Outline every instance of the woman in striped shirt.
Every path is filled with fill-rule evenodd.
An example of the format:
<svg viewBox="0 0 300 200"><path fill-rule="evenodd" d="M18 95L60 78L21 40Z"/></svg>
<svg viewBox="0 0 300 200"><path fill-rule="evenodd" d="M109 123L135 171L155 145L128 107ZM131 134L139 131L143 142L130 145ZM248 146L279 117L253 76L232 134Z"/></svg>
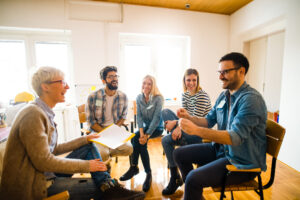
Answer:
<svg viewBox="0 0 300 200"><path fill-rule="evenodd" d="M166 155L170 169L171 175L170 181L168 185L162 192L163 195L170 195L174 193L183 183L177 167L174 161L173 157L173 153L175 146L181 146L189 144L201 143L203 139L198 136L193 135L189 135L183 132L178 125L178 118L174 112L168 109L164 109L162 112L163 121L165 122L165 127L167 131L171 132L171 134L165 136L162 140L162 145L166 154ZM207 93L200 87L199 80L199 72L195 69L190 68L186 70L183 79L183 86L184 92L182 95L182 107L187 110L190 115L194 116L203 117L207 115L211 108L211 104L210 99Z"/></svg>

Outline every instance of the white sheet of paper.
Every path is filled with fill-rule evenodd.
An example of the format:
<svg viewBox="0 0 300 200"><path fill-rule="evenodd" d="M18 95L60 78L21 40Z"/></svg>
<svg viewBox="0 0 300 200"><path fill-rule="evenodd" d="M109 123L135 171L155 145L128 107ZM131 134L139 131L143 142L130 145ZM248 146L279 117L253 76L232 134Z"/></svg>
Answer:
<svg viewBox="0 0 300 200"><path fill-rule="evenodd" d="M133 137L136 134L128 132L122 128L114 124L113 124L107 127L99 133L101 136L101 137L91 140L92 141L108 147L114 149L120 146L125 143Z"/></svg>

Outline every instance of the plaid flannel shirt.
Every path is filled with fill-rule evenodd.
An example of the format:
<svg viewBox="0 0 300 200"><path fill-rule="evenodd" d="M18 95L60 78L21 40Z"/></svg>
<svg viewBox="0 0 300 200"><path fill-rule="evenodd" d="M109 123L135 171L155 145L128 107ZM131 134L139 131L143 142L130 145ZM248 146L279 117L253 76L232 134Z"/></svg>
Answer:
<svg viewBox="0 0 300 200"><path fill-rule="evenodd" d="M90 127L97 123L101 126L105 121L105 116L104 114L106 110L106 95L105 90L106 89L102 88L101 89L89 95L87 102L86 110L87 116L87 121ZM117 90L113 101L112 112L114 123L116 123L121 119L126 119L128 108L128 100L126 94L118 90Z"/></svg>

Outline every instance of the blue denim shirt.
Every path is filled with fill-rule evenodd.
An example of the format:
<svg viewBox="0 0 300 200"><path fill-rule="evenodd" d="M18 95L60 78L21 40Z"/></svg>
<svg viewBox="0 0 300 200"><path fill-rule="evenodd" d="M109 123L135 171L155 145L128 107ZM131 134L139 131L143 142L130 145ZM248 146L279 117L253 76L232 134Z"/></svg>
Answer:
<svg viewBox="0 0 300 200"><path fill-rule="evenodd" d="M231 164L240 169L259 168L265 171L266 169L266 132L265 134L267 115L267 109L263 98L259 92L244 82L240 89L231 95L228 90L221 93L217 100L215 105L206 117L209 128L213 127L217 122L218 130L227 130L232 140L232 145L222 145L214 143L217 148L217 156L224 155L227 157ZM230 112L229 109L229 103L230 105Z"/></svg>
<svg viewBox="0 0 300 200"><path fill-rule="evenodd" d="M144 128L148 127L147 131L146 133L150 135L158 128L164 129L163 128L163 127L162 112L161 114L163 103L163 98L161 95L153 96L155 97L150 97L150 99L146 104L145 98L143 94L139 94L136 99L137 107L137 123L139 128Z"/></svg>

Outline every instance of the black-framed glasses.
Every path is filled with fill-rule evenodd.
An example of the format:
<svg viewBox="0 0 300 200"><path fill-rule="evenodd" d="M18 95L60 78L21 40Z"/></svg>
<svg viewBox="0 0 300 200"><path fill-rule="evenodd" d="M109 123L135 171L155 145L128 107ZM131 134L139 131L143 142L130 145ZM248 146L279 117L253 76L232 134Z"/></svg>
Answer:
<svg viewBox="0 0 300 200"><path fill-rule="evenodd" d="M46 82L47 84L60 83L63 85L64 88L67 84L68 83L64 80L57 80L55 81L50 81Z"/></svg>
<svg viewBox="0 0 300 200"><path fill-rule="evenodd" d="M240 69L240 67L235 67L237 68L232 68L224 70L221 70L217 71L220 75L224 75L223 76L227 74L231 71Z"/></svg>
<svg viewBox="0 0 300 200"><path fill-rule="evenodd" d="M113 79L117 79L121 76L117 75L111 75L106 77L111 80Z"/></svg>

